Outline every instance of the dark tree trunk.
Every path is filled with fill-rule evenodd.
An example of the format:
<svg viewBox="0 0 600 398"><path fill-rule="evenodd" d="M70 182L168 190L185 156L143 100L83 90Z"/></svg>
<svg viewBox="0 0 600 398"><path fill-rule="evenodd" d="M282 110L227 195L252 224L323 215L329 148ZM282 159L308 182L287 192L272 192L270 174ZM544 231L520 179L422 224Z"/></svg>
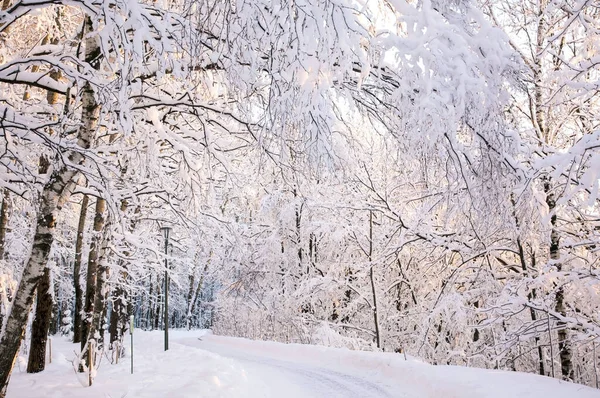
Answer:
<svg viewBox="0 0 600 398"><path fill-rule="evenodd" d="M28 361L27 373L36 373L44 370L46 361L46 346L53 304L52 296L50 292L51 285L49 268L45 268L43 275L37 287L37 295L36 312L31 331L31 342Z"/></svg>
<svg viewBox="0 0 600 398"><path fill-rule="evenodd" d="M37 292L36 308L34 320L32 324L32 331L30 339L30 349L27 370L28 373L36 373L45 370L46 348L46 344L54 305L50 291L51 285L50 270L46 267L41 278L36 290ZM38 171L41 176L47 173L50 165L49 161L46 156L42 155L39 159Z"/></svg>
<svg viewBox="0 0 600 398"><path fill-rule="evenodd" d="M380 350L382 347L381 331L380 329L378 307L378 298L376 286L375 281L374 270L374 266L372 262L373 256L373 212L372 209L369 213L369 238L368 259L370 266L369 277L372 290L372 297L373 303L372 307L374 326L376 344Z"/></svg>
<svg viewBox="0 0 600 398"><path fill-rule="evenodd" d="M114 295L114 299L110 319L109 334L110 332L110 345L114 350L114 343L119 342L120 343L125 332L126 326L127 325L128 303L127 292L122 286L118 286L115 290Z"/></svg>
<svg viewBox="0 0 600 398"><path fill-rule="evenodd" d="M193 295L190 300L191 304L191 309L190 307L189 313L190 317L193 317L193 313L194 315L196 311L197 302L200 297L200 293L203 287L205 278L208 271L209 266L210 262L210 257L209 259L205 265L203 272L200 277L200 279ZM189 325L188 328L189 330Z"/></svg>
<svg viewBox="0 0 600 398"><path fill-rule="evenodd" d="M102 311L102 309L95 309L97 291L98 261L100 257L102 242L102 233L105 223L105 216L104 216L106 204L105 200L101 198L97 198L96 202L94 223L93 228L94 234L90 248L86 282L86 291L84 312L84 316L82 320L81 331L81 350L82 354L81 363L84 364L88 362L87 342L89 338L93 337L92 330L93 326L92 324L94 316L97 310ZM84 370L83 366L80 366L80 372Z"/></svg>
<svg viewBox="0 0 600 398"><path fill-rule="evenodd" d="M160 278L161 277L157 276L156 294L156 298L155 307L153 312L154 316L153 325L153 329L157 330L160 326L161 305L161 297L162 291L161 287Z"/></svg>
<svg viewBox="0 0 600 398"><path fill-rule="evenodd" d="M74 265L73 278L75 294L74 324L73 339L73 343L77 343L81 342L82 330L81 330L83 302L82 298L81 275L82 252L83 244L83 239L89 199L88 195L84 195L82 199L78 225L75 253L75 261Z"/></svg>
<svg viewBox="0 0 600 398"><path fill-rule="evenodd" d="M5 259L5 249L6 235L9 217L9 212L11 205L9 192L6 188L3 193L2 207L0 211L0 260Z"/></svg>
<svg viewBox="0 0 600 398"><path fill-rule="evenodd" d="M121 270L118 275L118 284L114 291L111 315L109 324L110 344L110 348L114 350L116 348L115 343L120 345L123 336L127 327L128 314L130 305L128 305L130 301L128 296L127 291L124 287L129 277L127 270L127 263L123 260L119 261ZM121 214L125 217L129 203L127 200L122 200L120 210ZM129 230L132 231L135 229L135 221L131 221ZM129 258L130 252L125 249L124 255Z"/></svg>
<svg viewBox="0 0 600 398"><path fill-rule="evenodd" d="M153 290L152 275L150 275L149 280L149 286L148 299L146 303L147 307L146 318L146 327L149 329L153 329L154 309L152 301L153 294Z"/></svg>
<svg viewBox="0 0 600 398"><path fill-rule="evenodd" d="M189 287L187 297L187 304L186 323L186 327L189 331L191 328L191 321L193 316L192 307L192 303L194 299L195 286L195 275L197 264L192 270L189 276Z"/></svg>
<svg viewBox="0 0 600 398"><path fill-rule="evenodd" d="M48 334L53 335L58 334L60 327L61 309L59 303L60 299L59 294L59 289L58 285L51 280L51 287L54 291L54 298L51 311L50 324Z"/></svg>

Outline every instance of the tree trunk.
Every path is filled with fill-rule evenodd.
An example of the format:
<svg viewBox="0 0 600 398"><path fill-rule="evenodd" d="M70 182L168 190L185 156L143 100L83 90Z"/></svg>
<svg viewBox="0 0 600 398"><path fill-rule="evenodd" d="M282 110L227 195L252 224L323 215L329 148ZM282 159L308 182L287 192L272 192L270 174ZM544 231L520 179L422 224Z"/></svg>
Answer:
<svg viewBox="0 0 600 398"><path fill-rule="evenodd" d="M193 295L190 301L191 306L188 312L190 317L195 313L196 309L197 302L199 298L201 290L202 290L205 278L208 271L212 255L212 251L209 258L206 263L197 286ZM188 328L189 330L189 325Z"/></svg>
<svg viewBox="0 0 600 398"><path fill-rule="evenodd" d="M52 306L51 314L50 319L50 324L48 334L53 335L58 334L60 329L61 309L59 304L60 300L60 290L58 284L51 279L50 283L51 287L54 291L54 298ZM58 266L58 258L56 263Z"/></svg>
<svg viewBox="0 0 600 398"><path fill-rule="evenodd" d="M4 260L6 251L5 249L6 235L8 223L10 206L11 206L10 200L9 193L8 189L4 189L3 195L2 206L0 210L0 261ZM0 282L0 294L2 294L0 297L0 330L2 327L3 321L8 305L8 299L3 293L5 288Z"/></svg>
<svg viewBox="0 0 600 398"><path fill-rule="evenodd" d="M557 219L556 212L556 203L554 193L550 181L546 180L544 183L544 189L546 196L546 200L551 216L551 227L550 258L559 273L562 271L562 264L560 261L560 251L559 244L560 239L556 224ZM561 373L564 380L574 381L574 372L572 360L572 350L568 330L564 321L560 320L557 323L557 329L559 353L561 368ZM555 299L555 311L563 317L567 317L564 301L564 286L560 285L557 289Z"/></svg>
<svg viewBox="0 0 600 398"><path fill-rule="evenodd" d="M543 63L540 57L544 52L547 39L552 28L544 16L549 4L548 0L539 1L537 33L536 38L536 51L533 61L535 68L533 69L535 114L535 126L543 142L549 144L553 142L554 137L547 124L549 108L544 104L544 84ZM556 213L556 200L552 182L547 176L543 182L543 186L549 213L551 217L551 237L549 254L558 272L562 272L562 265L559 261L560 257L559 243L560 237L556 225L557 218ZM564 322L558 320L557 325L558 343L562 377L566 380L574 380L571 344L569 340L568 331ZM561 284L556 291L555 304L555 311L562 316L566 316L566 310L564 304L564 288Z"/></svg>
<svg viewBox="0 0 600 398"><path fill-rule="evenodd" d="M97 198L96 203L93 230L93 236L88 259L88 263L86 283L86 291L84 313L81 328L81 346L82 358L80 358L82 365L87 363L87 354L88 340L93 337L92 331L93 327L92 323L96 310L103 310L95 308L96 297L99 292L97 290L97 282L99 270L98 263L102 246L102 233L105 223L105 212L106 204L105 200L101 198ZM80 366L80 372L84 371L83 366Z"/></svg>
<svg viewBox="0 0 600 398"><path fill-rule="evenodd" d="M8 189L4 189L3 195L2 206L0 213L0 260L3 260L5 257L5 247L7 227L8 226L9 212L11 205L9 193Z"/></svg>
<svg viewBox="0 0 600 398"><path fill-rule="evenodd" d="M118 284L114 293L113 305L111 313L109 328L110 340L110 348L114 350L116 341L118 345L121 341L127 327L128 321L128 314L129 310L128 306L129 298L127 294L127 290L123 287L127 282L128 276L126 260L120 260L120 266L121 270L118 275L119 277ZM120 212L124 217L126 213L129 205L128 200L121 200ZM135 221L131 221L129 230L132 231L135 229ZM124 250L124 256L127 257L131 256L129 250ZM116 355L121 355L118 351Z"/></svg>
<svg viewBox="0 0 600 398"><path fill-rule="evenodd" d="M526 260L525 251L521 240L520 233L518 233L516 240L521 268L525 276L530 276ZM542 346L540 343L540 337L536 335L534 338L535 345L536 345L538 365L538 373L541 375L545 375L545 366ZM512 194L510 198L513 212L513 217L515 221L516 230L519 231L521 226L516 210L516 202ZM530 302L536 299L537 295L537 291L534 287L528 294L528 299ZM534 309L530 306L530 314L532 322L535 324L537 320L537 315ZM535 254L532 257L532 265L535 270Z"/></svg>
<svg viewBox="0 0 600 398"><path fill-rule="evenodd" d="M84 195L82 199L78 225L75 253L75 261L74 265L73 278L75 294L74 326L73 339L73 343L80 343L82 334L81 327L82 320L81 313L83 308L81 280L81 267L82 259L83 239L89 199L88 195Z"/></svg>
<svg viewBox="0 0 600 398"><path fill-rule="evenodd" d="M153 328L154 310L153 301L152 303L153 297L153 289L154 285L152 281L152 275L150 275L149 280L149 288L147 305L146 322L146 328L150 329L151 331Z"/></svg>
<svg viewBox="0 0 600 398"><path fill-rule="evenodd" d="M99 270L99 274L97 280L97 294L95 304L95 314L98 318L98 320L95 327L99 334L97 341L97 347L103 350L104 344L104 336L106 331L107 323L108 306L106 305L109 293L107 281L110 275L110 269L105 259L100 263ZM100 274L102 271L102 278Z"/></svg>
<svg viewBox="0 0 600 398"><path fill-rule="evenodd" d="M195 298L194 296L195 288L194 290L195 284L195 275L197 264L192 270L189 276L189 287L187 297L186 325L186 329L189 330L191 329L192 307L192 302ZM196 262L198 257L196 256Z"/></svg>
<svg viewBox="0 0 600 398"><path fill-rule="evenodd" d="M373 307L372 308L373 313L376 342L378 348L381 349L382 347L381 335L379 319L378 308L378 299L374 275L374 265L372 264L373 248L373 213L372 209L369 213L369 244L368 259L370 266L370 270L369 275L372 292Z"/></svg>
<svg viewBox="0 0 600 398"><path fill-rule="evenodd" d="M92 345L96 352L102 351L104 340L104 320L106 317L106 303L107 293L106 289L109 272L109 267L107 262L109 235L111 234L104 224L103 229L104 239L97 242L100 247L98 254L96 284L92 313L87 315L90 320L88 334L85 340L88 347L90 346L90 341L94 341ZM94 363L96 356L87 349L83 349L82 354L81 363ZM97 210L102 210L101 216L103 220L102 223L105 224L104 220L105 201L99 198L97 202L104 202L104 203L97 207ZM99 213L95 214L98 218Z"/></svg>
<svg viewBox="0 0 600 398"><path fill-rule="evenodd" d="M110 344L112 349L114 349L114 343L121 341L126 329L127 323L128 306L127 303L128 302L127 291L120 285L115 289L113 306L110 318L110 325L109 329L110 337ZM121 276L121 282L124 283L127 276L125 272Z"/></svg>
<svg viewBox="0 0 600 398"><path fill-rule="evenodd" d="M53 304L52 295L50 292L51 285L50 274L50 270L46 267L37 288L37 295L36 312L31 331L31 341L27 369L27 373L36 373L45 370L46 354L46 346Z"/></svg>
<svg viewBox="0 0 600 398"><path fill-rule="evenodd" d="M162 303L161 301L162 299L162 295L161 284L159 276L157 274L156 296L156 300L154 314L154 324L153 328L158 331L160 324L160 319Z"/></svg>
<svg viewBox="0 0 600 398"><path fill-rule="evenodd" d="M45 368L45 361L47 336L51 328L55 333L58 328L59 322L59 318L58 303L53 299L53 295L50 293L51 285L50 272L47 267L37 288L37 296L36 311L33 323L27 372L32 373L42 372ZM41 175L47 175L50 165L50 160L43 154L39 159L39 166L38 173ZM49 105L55 105L58 101L58 94L48 91L47 94L47 101ZM59 43L57 39L51 39L49 33L42 41L42 44L50 43L55 44ZM50 77L57 81L60 79L60 73L54 70L50 72ZM50 131L51 136L54 131Z"/></svg>

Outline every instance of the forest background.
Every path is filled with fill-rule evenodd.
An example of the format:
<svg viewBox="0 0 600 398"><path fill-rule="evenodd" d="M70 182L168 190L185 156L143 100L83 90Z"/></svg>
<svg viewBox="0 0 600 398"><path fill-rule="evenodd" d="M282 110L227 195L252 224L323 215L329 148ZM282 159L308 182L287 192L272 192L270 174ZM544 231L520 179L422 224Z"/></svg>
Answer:
<svg viewBox="0 0 600 398"><path fill-rule="evenodd" d="M598 387L599 267L600 79L600 2L591 0L422 0L277 0L184 0L162 1L86 0L2 0L0 16L0 317L0 387L4 392L19 350L29 354L28 372L43 371L47 332L69 334L82 346L82 371L89 362L89 341L94 340L93 362L101 351L117 359L130 314L138 327L212 328L215 333L261 339L410 353L429 362L533 372ZM165 318L164 293L167 286L169 306ZM163 228L172 228L167 243Z"/></svg>

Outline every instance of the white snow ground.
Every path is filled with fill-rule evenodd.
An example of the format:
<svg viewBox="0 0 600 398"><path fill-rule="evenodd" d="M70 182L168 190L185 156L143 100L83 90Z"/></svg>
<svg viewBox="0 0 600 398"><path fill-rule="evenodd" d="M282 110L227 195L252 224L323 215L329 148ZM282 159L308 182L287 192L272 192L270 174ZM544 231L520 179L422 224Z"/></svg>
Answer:
<svg viewBox="0 0 600 398"><path fill-rule="evenodd" d="M313 397L336 398L406 397L410 398L433 397L439 398L466 397L512 398L517 397L566 398L600 398L600 390L529 374L449 366L432 366L397 354L357 352L341 349L301 345L289 345L209 335L202 331L172 331L169 352L163 352L163 336L161 332L147 332L135 331L134 374L130 374L129 354L117 365L113 365L104 357L92 388L85 387L86 375L75 373L72 362L78 347L59 337L53 340L53 361L44 372L33 375L25 374L26 358L19 358L8 389L8 398L80 398L91 397L114 398L137 397L150 398L225 397L254 398L263 397L284 398Z"/></svg>

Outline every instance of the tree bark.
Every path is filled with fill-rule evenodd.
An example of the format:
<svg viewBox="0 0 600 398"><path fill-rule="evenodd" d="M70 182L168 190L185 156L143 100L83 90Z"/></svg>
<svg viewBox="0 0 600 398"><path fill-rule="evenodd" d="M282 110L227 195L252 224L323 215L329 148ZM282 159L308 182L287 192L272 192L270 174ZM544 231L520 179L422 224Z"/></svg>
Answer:
<svg viewBox="0 0 600 398"><path fill-rule="evenodd" d="M81 351L82 353L81 364L87 363L87 354L88 340L94 336L92 334L94 314L97 310L103 310L95 307L97 291L98 267L98 262L102 246L102 233L105 223L105 214L106 204L105 200L101 198L97 198L96 202L92 241L89 252L86 283L86 290L84 312L84 317L82 318L81 333ZM80 366L80 372L84 371L83 366Z"/></svg>
<svg viewBox="0 0 600 398"><path fill-rule="evenodd" d="M161 313L162 301L162 293L160 277L157 274L156 296L156 300L154 314L154 329L158 331L160 324Z"/></svg>
<svg viewBox="0 0 600 398"><path fill-rule="evenodd" d="M108 232L106 234L106 238L99 263L96 284L96 293L94 301L94 310L92 316L91 328L89 332L88 340L91 339L97 340L95 346L100 350L103 348L104 338L103 339L104 329L104 321L106 318L106 303L107 295L106 288L110 270L107 261ZM95 336L99 333L98 337Z"/></svg>
<svg viewBox="0 0 600 398"><path fill-rule="evenodd" d="M372 292L373 307L372 307L374 322L375 334L377 347L380 349L382 348L381 334L380 327L378 309L378 299L374 275L374 266L372 262L373 250L373 213L372 209L369 213L369 240L368 259L370 266L370 270L369 275Z"/></svg>
<svg viewBox="0 0 600 398"><path fill-rule="evenodd" d="M196 264L189 275L189 287L187 297L186 325L186 330L190 330L191 326L192 310L192 302L194 298L195 286L195 274L197 266ZM196 254L196 262L198 258Z"/></svg>
<svg viewBox="0 0 600 398"><path fill-rule="evenodd" d="M513 195L511 195L511 202L515 224L517 231L517 236L516 240L521 268L525 276L530 276L526 260L525 252L520 235L520 222L516 210L516 202ZM538 373L541 375L545 375L545 365L542 347L540 343L540 337L536 335L534 339L536 347L538 359ZM537 296L537 292L534 287L528 294L528 300L531 301L535 300ZM538 317L535 310L530 306L530 314L532 322L535 323ZM535 256L532 256L532 265L535 270Z"/></svg>
<svg viewBox="0 0 600 398"><path fill-rule="evenodd" d="M4 189L3 195L2 206L0 213L0 260L3 260L5 257L5 249L6 235L9 217L9 212L11 205L9 193L8 189Z"/></svg>
<svg viewBox="0 0 600 398"><path fill-rule="evenodd" d="M127 327L128 323L128 305L129 299L127 291L124 287L129 276L127 270L127 265L125 260L120 260L120 266L121 270L118 275L119 277L118 284L115 290L109 326L110 341L110 348L114 350L116 342L120 343ZM126 214L129 204L128 200L122 200L121 202L120 211L122 215ZM133 231L136 225L135 221L130 221L129 230ZM125 257L129 257L130 253L128 249L124 253ZM118 351L116 355L121 355Z"/></svg>
<svg viewBox="0 0 600 398"><path fill-rule="evenodd" d="M6 250L5 249L6 235L9 217L9 211L11 206L9 192L6 188L3 193L2 207L0 210L0 261L2 261L5 257ZM0 282L0 294L3 294L0 297L0 330L4 319L6 309L5 305L8 305L8 299L3 292L5 288Z"/></svg>
<svg viewBox="0 0 600 398"><path fill-rule="evenodd" d="M88 195L84 195L81 204L78 226L75 253L75 261L74 265L73 278L75 294L74 332L73 333L73 343L80 343L82 334L81 327L82 320L81 313L83 308L81 279L81 267L82 259L83 239L89 199Z"/></svg>
<svg viewBox="0 0 600 398"><path fill-rule="evenodd" d="M546 200L551 216L551 238L549 251L551 259L558 272L562 272L562 264L560 261L560 239L558 231L556 227L557 218L556 213L556 202L551 183L548 179L544 183L544 189L546 196ZM574 371L572 359L572 350L568 330L564 321L560 320L557 323L558 344L562 378L569 381L574 381ZM566 308L564 304L564 285L559 285L556 291L555 300L555 311L562 316L567 317Z"/></svg>
<svg viewBox="0 0 600 398"><path fill-rule="evenodd" d="M146 328L153 329L154 310L153 301L152 303L153 297L153 289L154 285L152 281L152 275L150 275L149 280L149 288L147 305L146 322Z"/></svg>
<svg viewBox="0 0 600 398"><path fill-rule="evenodd" d="M127 303L128 301L127 292L120 284L115 290L114 295L113 305L110 318L110 324L109 328L111 349L114 349L114 342L120 342L125 332L127 324L127 315L128 309ZM126 273L121 275L121 282L125 282Z"/></svg>
<svg viewBox="0 0 600 398"><path fill-rule="evenodd" d="M36 373L45 370L46 354L46 344L49 329L53 303L52 295L50 292L51 285L50 276L50 270L46 267L44 270L43 275L37 288L37 295L36 312L31 331L31 341L27 369L27 373Z"/></svg>
<svg viewBox="0 0 600 398"><path fill-rule="evenodd" d="M549 108L544 104L543 63L540 57L544 52L545 44L548 37L548 33L551 29L545 16L549 1L543 0L539 2L536 44L536 53L533 59L534 66L533 73L534 82L535 126L542 141L548 144L553 142L554 137L547 123L548 118L547 113ZM560 238L556 223L556 198L550 178L546 177L543 182L543 187L550 216L551 232L549 254L558 272L562 272L562 264L559 260L560 256L559 242ZM558 343L562 377L566 380L574 380L571 344L569 340L568 331L564 322L558 320L557 325ZM561 284L557 289L555 299L555 311L562 316L566 316L566 309L564 305L564 288Z"/></svg>
<svg viewBox="0 0 600 398"><path fill-rule="evenodd" d="M201 290L202 290L205 278L208 271L211 259L210 256L203 270L203 272L200 277L200 279L193 295L190 301L191 302L191 306L188 312L190 315L190 317L195 313L196 309L197 302L200 295ZM211 251L211 255L212 257L212 253Z"/></svg>
<svg viewBox="0 0 600 398"><path fill-rule="evenodd" d="M50 324L48 334L54 335L59 333L60 329L61 309L60 304L59 306L60 300L60 295L59 297L60 291L59 286L51 279L50 283L51 287L54 291L54 297L50 317Z"/></svg>

